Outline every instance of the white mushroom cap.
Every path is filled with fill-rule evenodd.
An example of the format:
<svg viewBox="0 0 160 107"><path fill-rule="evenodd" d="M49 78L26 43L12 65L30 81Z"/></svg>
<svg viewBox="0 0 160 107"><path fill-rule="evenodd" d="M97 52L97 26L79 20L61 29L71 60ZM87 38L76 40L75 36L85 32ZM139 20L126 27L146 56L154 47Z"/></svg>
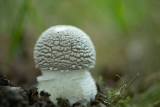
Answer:
<svg viewBox="0 0 160 107"><path fill-rule="evenodd" d="M56 25L58 26L54 26L48 29L44 32L42 34L37 41L37 42L34 49L34 59L37 67L42 70L54 70L58 71L58 70L62 71L81 70L87 70L94 67L95 63L96 56L95 49L92 42L87 34L78 28L68 25Z"/></svg>

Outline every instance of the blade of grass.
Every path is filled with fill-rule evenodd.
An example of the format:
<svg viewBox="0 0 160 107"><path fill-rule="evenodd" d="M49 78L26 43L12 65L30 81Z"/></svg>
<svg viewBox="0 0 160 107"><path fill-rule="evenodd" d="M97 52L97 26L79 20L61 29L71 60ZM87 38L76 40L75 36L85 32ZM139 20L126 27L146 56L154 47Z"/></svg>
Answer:
<svg viewBox="0 0 160 107"><path fill-rule="evenodd" d="M40 17L38 12L34 5L30 4L29 9L29 14L31 17L31 19L36 27L39 33L40 32L42 31L46 28L44 22L41 17Z"/></svg>
<svg viewBox="0 0 160 107"><path fill-rule="evenodd" d="M25 18L26 13L29 7L29 4L31 0L25 0L23 4L22 5L22 6L19 11L19 14L17 15L17 19L16 19L12 34L11 33L12 37L11 35L11 40L9 48L9 51L7 57L7 61L10 61L13 56L13 55L15 52L15 51L17 48L20 42L21 36L22 36L23 26Z"/></svg>

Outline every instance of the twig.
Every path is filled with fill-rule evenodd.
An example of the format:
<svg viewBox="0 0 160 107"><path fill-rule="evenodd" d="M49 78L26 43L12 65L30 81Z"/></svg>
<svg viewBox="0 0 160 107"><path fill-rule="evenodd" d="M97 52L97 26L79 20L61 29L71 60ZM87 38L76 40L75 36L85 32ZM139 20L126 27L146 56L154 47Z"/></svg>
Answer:
<svg viewBox="0 0 160 107"><path fill-rule="evenodd" d="M99 93L99 97L106 98L107 99L108 98L105 94Z"/></svg>
<svg viewBox="0 0 160 107"><path fill-rule="evenodd" d="M98 100L103 104L107 106L108 106L111 104L109 103L108 102L104 100L99 97Z"/></svg>
<svg viewBox="0 0 160 107"><path fill-rule="evenodd" d="M139 73L137 73L137 75L127 84L129 85L124 84L120 90L118 95L116 97L111 103L109 106L110 107L115 104L117 104L119 100L124 94L126 89L139 77Z"/></svg>
<svg viewBox="0 0 160 107"><path fill-rule="evenodd" d="M118 104L117 103L122 96L123 96L127 86L125 83L122 88L121 88L119 93L116 97L111 103L110 106L114 104Z"/></svg>
<svg viewBox="0 0 160 107"><path fill-rule="evenodd" d="M114 74L123 82L121 83L125 84L124 80L117 74Z"/></svg>
<svg viewBox="0 0 160 107"><path fill-rule="evenodd" d="M129 82L126 88L127 88L139 77L139 73L137 73L135 77Z"/></svg>

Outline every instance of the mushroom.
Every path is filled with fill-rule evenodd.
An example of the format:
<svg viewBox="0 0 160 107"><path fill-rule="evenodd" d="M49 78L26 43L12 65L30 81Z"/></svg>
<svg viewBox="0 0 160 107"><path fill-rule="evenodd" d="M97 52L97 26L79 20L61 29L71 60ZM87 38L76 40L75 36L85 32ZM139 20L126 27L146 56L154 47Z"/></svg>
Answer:
<svg viewBox="0 0 160 107"><path fill-rule="evenodd" d="M89 69L94 67L95 63L96 55L94 46L88 35L84 32L78 28L73 26L67 25L58 25L52 27L48 29L44 32L42 34L37 41L34 50L34 58L37 69L38 68L41 70L42 74L41 76L37 77L38 85L38 90L39 92L43 90L51 94L50 99L52 101L56 104L57 104L57 98L61 98L69 100L70 104L72 105L77 102L81 104L81 105L85 105L89 103L90 100L94 100L97 93L97 90L94 79L92 77L89 71Z"/></svg>

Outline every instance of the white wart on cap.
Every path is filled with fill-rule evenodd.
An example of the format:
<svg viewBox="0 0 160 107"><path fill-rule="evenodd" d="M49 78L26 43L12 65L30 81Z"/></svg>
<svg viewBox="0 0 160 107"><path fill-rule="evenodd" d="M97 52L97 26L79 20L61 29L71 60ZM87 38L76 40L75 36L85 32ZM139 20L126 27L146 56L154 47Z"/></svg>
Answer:
<svg viewBox="0 0 160 107"><path fill-rule="evenodd" d="M87 70L94 67L95 63L96 55L94 47L88 35L78 28L72 26L66 25L57 25L59 26L54 26L48 29L44 32L42 34L37 41L37 42L34 49L34 59L37 67L42 70L62 71L81 70Z"/></svg>

